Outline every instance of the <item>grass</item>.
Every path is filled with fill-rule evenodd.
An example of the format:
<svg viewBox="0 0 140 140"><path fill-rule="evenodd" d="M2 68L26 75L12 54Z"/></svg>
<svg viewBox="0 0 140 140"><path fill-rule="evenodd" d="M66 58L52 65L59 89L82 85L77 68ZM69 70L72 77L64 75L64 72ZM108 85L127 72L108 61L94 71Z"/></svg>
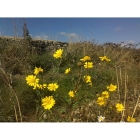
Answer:
<svg viewBox="0 0 140 140"><path fill-rule="evenodd" d="M6 44L6 42L2 41L0 47L0 63L1 61L0 70L0 109L1 107L0 118L0 122L98 122L98 116L105 116L104 122L118 122L123 121L128 122L132 122L132 120L128 120L128 116L135 118L136 122L140 122L140 117L139 113L140 109L139 105L140 91L140 58L139 54L140 49L122 47L118 45L109 44L100 45L89 42L85 42L70 44L67 48L63 48L62 58L57 59L52 56L56 51L45 52L41 54L34 52L31 54L27 47L26 43L24 44L17 43L16 41L12 44ZM40 67L43 69L43 73L41 72L36 76L41 80L41 84L46 83L47 85L51 83L56 83L60 86L54 91L50 91L46 88L43 90L34 89L26 83L26 77L33 74L35 67ZM55 103L53 107L49 110L45 110L42 105L42 99L47 96L53 96ZM84 62L79 60L85 56L89 56L91 58L90 62L93 62L93 68L88 69L84 68ZM100 106L97 102L98 98L102 96L102 91L108 91L110 96L104 100L105 104ZM92 86L88 85L82 78L86 75L91 75ZM117 89L112 92L109 92L107 88L110 84L116 85ZM119 103L123 104L124 108L121 112L117 111L116 104ZM102 61L98 58L102 56L107 56L111 60L110 62ZM68 94L69 91L75 91L76 89L75 97L70 97ZM72 70L67 74L64 73L68 67Z"/></svg>

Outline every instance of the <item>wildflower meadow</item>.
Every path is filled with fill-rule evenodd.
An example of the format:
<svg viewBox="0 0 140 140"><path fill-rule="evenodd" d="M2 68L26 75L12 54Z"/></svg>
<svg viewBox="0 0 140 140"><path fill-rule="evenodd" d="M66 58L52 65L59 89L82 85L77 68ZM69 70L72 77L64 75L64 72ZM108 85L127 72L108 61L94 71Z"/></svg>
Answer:
<svg viewBox="0 0 140 140"><path fill-rule="evenodd" d="M53 50L39 54L35 52L31 54L26 47L19 44L14 44L5 48L1 49L0 66L0 106L1 110L0 117L0 122L74 122L140 122L140 116L139 112L140 108L140 100L139 102L140 94L140 64L136 57L138 50L131 48L126 48L119 46L114 47L111 45L99 45L95 43L84 42L80 43L74 43L65 48L57 48Z"/></svg>

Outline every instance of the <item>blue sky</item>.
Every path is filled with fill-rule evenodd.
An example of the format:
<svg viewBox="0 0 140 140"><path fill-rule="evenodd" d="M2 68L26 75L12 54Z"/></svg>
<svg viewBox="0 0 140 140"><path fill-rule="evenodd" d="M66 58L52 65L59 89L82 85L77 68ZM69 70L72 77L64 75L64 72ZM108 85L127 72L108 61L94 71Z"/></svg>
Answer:
<svg viewBox="0 0 140 140"><path fill-rule="evenodd" d="M107 42L120 43L120 42L131 43L137 44L140 40L140 18L0 18L0 35L3 36L14 36L16 33L18 36L22 36L22 28L25 21L26 21L28 30L29 30L30 35L34 38L40 38L52 40L62 41L66 42L67 41L92 41L93 39L98 43L103 43Z"/></svg>

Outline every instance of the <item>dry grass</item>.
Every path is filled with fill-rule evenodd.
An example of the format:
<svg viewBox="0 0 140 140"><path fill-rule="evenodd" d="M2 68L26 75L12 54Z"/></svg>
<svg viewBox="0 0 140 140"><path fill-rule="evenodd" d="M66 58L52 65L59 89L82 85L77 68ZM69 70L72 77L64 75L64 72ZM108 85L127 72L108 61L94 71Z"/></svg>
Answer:
<svg viewBox="0 0 140 140"><path fill-rule="evenodd" d="M38 55L35 53L31 55L26 45L25 46L17 43L11 44L4 48L1 43L1 55L0 60L1 64L0 69L0 107L2 111L0 113L0 121L19 122L38 122L42 121L53 122L97 122L97 116L105 116L105 122L114 122L127 121L127 117L130 116L135 118L138 123L140 121L140 117L139 113L140 109L139 105L140 91L140 73L139 75L140 68L139 49L121 47L116 45L111 44L107 45L102 45L94 44L90 42L83 42L71 44L66 48L64 50L63 58L61 62L59 62L52 57L53 52L46 52L40 55ZM37 95L37 92L30 87L26 84L25 77L33 72L35 66L39 67L40 66L43 68L44 72L40 77L44 83L46 80L48 84L53 81L57 81L59 83L60 87L57 92L56 96L57 102L55 106L49 111L43 109ZM90 56L94 65L94 68L88 71L92 78L93 84L92 88L83 83L82 76L87 73L85 70L81 68L81 62L78 61L86 55ZM110 97L107 101L106 106L100 106L96 103L97 99L110 83L113 83L117 85L117 91L110 93ZM78 88L78 93L76 97L72 99L67 94L69 90L74 88ZM119 102L124 105L125 109L122 113L117 113L115 106ZM103 56L105 55L112 60L109 62L101 62L98 56ZM70 75L65 75L64 71L67 67L71 67L72 71L71 71ZM43 94L48 95L52 94L45 89Z"/></svg>

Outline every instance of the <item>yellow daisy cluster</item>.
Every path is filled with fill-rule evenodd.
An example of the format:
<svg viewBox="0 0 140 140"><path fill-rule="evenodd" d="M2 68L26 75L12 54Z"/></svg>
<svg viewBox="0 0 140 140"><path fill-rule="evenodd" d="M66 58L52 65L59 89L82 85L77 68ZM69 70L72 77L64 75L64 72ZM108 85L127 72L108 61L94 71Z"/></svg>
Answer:
<svg viewBox="0 0 140 140"><path fill-rule="evenodd" d="M43 72L43 70L40 66L39 68L35 67L34 72L35 75L28 75L26 78L26 82L28 85L33 87L33 89L38 89L36 88L41 89L45 89L47 86L47 84L39 84L39 78L37 78L37 74L38 76L39 72Z"/></svg>
<svg viewBox="0 0 140 140"><path fill-rule="evenodd" d="M84 63L84 68L93 68L93 63L92 62L88 62L92 59L88 56L85 56L81 59L79 60L86 63Z"/></svg>
<svg viewBox="0 0 140 140"><path fill-rule="evenodd" d="M136 122L136 119L132 117L128 116L127 121L128 122Z"/></svg>
<svg viewBox="0 0 140 140"><path fill-rule="evenodd" d="M54 96L49 96L47 97L46 95L46 97L42 99L42 107L43 105L44 109L49 110L54 106L55 102L54 98L52 97ZM56 90L59 86L58 87L57 83L52 83L47 85L49 86L47 87L49 91L56 91Z"/></svg>
<svg viewBox="0 0 140 140"><path fill-rule="evenodd" d="M98 104L101 106L106 104L106 101L109 97L109 93L106 91L102 92L102 94L99 98L98 96L97 103Z"/></svg>
<svg viewBox="0 0 140 140"><path fill-rule="evenodd" d="M52 97L54 96L49 96L47 97L46 95L46 97L42 99L42 107L43 105L44 109L49 110L54 106L55 102L54 98Z"/></svg>
<svg viewBox="0 0 140 140"><path fill-rule="evenodd" d="M35 88L41 89L45 89L47 86L47 84L38 84L34 85L34 88L32 89L37 89Z"/></svg>
<svg viewBox="0 0 140 140"><path fill-rule="evenodd" d="M87 75L85 76L84 77L84 81L90 85L92 86L91 76Z"/></svg>
<svg viewBox="0 0 140 140"><path fill-rule="evenodd" d="M97 105L98 104L101 106L106 104L106 101L109 97L109 92L107 91L103 91L101 97L98 97L97 101ZM107 86L107 89L111 92L116 91L117 87L116 85L110 84L111 85Z"/></svg>
<svg viewBox="0 0 140 140"><path fill-rule="evenodd" d="M39 72L43 72L43 70L40 66L39 68L35 67L34 71L34 75L28 75L26 78L26 82L28 85L33 87L33 89L44 89L46 88L50 91L57 91L55 90L59 87L57 83L54 83L48 84L48 87L47 84L40 84L39 81L41 79L37 78L37 74L38 76ZM53 96L49 96L47 97L46 95L46 97L42 99L42 105L44 108L45 109L50 110L54 105L55 104L55 100L54 100Z"/></svg>
<svg viewBox="0 0 140 140"><path fill-rule="evenodd" d="M108 61L106 62L112 61L108 58L106 57L108 56L102 56L104 57L99 57L101 61Z"/></svg>
<svg viewBox="0 0 140 140"><path fill-rule="evenodd" d="M43 72L43 70L40 66L39 68L35 67L34 72L35 75L28 75L26 78L26 82L28 85L33 87L33 89L38 89L36 88L41 89L49 88L47 89L51 91L56 91L56 90L59 86L58 87L57 83L54 83L48 84L48 87L47 84L39 84L39 78L37 78L37 74L38 76L39 72Z"/></svg>
<svg viewBox="0 0 140 140"><path fill-rule="evenodd" d="M57 58L62 58L63 49L59 49L53 54L53 58L54 56L57 60Z"/></svg>

